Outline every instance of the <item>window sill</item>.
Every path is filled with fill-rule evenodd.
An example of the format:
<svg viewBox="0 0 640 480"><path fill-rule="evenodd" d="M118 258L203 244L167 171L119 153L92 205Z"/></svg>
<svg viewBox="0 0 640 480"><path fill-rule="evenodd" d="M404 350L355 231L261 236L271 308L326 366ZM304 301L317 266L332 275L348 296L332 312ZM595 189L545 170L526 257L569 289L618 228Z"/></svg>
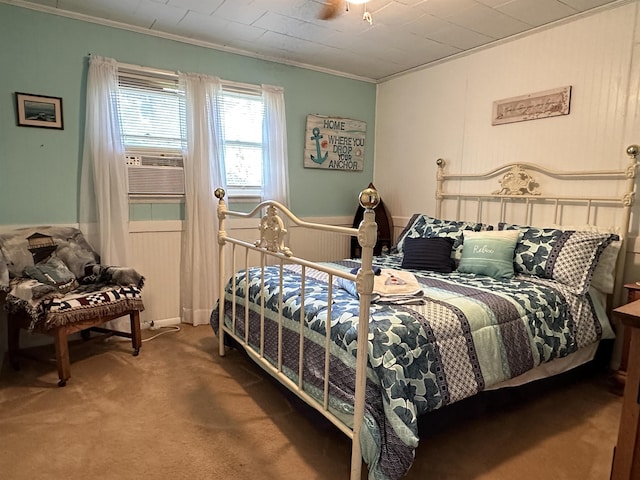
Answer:
<svg viewBox="0 0 640 480"><path fill-rule="evenodd" d="M262 202L262 195L234 194L229 194L225 197L231 202L236 203L252 203L256 204Z"/></svg>
<svg viewBox="0 0 640 480"><path fill-rule="evenodd" d="M146 204L150 203L159 204L163 203L170 204L179 204L184 203L185 199L184 195L129 195L129 204Z"/></svg>
<svg viewBox="0 0 640 480"><path fill-rule="evenodd" d="M185 202L185 198L184 195L176 195L172 196L168 195L129 195L129 204L146 204L150 203L159 204L180 204ZM228 194L224 196L226 200L233 203L252 203L256 204L262 201L261 195L248 195L244 194L236 195L230 195Z"/></svg>

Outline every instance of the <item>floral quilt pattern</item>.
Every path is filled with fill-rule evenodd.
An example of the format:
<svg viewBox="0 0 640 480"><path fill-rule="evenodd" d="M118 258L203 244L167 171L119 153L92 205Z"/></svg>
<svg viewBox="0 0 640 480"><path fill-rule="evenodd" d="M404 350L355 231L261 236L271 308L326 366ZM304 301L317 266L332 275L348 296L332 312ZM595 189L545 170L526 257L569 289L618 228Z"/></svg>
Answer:
<svg viewBox="0 0 640 480"><path fill-rule="evenodd" d="M424 305L371 305L365 421L361 437L363 456L368 465L370 480L399 479L410 469L419 439L417 419L420 415L473 395L491 386L519 375L543 363L569 354L602 338L603 327L589 295L576 295L557 282L518 275L507 281L471 274L413 271L424 289L426 298ZM284 370L295 382L302 371L304 389L321 400L324 373L324 338L329 324L331 342L329 391L332 410L349 422L352 415L359 299L339 287L334 276L330 323L328 319L328 275L306 268L305 289L301 296L301 267L284 266L284 279L280 288L280 267L265 267L264 275L256 268L238 272L227 286L224 305L225 324L257 351L263 348L263 355L275 365L280 356ZM376 258L376 265L385 268L400 268L401 254ZM301 371L298 365L300 312L304 318L304 364ZM332 267L348 271L359 264L355 261L332 262ZM211 316L212 327L218 331L218 311L216 307ZM283 337L283 351L278 351L277 342L279 335ZM264 327L259 326L262 304L265 318ZM282 330L278 326L280 303L282 307ZM260 328L264 328L264 345L260 340ZM236 305L230 302L235 287Z"/></svg>

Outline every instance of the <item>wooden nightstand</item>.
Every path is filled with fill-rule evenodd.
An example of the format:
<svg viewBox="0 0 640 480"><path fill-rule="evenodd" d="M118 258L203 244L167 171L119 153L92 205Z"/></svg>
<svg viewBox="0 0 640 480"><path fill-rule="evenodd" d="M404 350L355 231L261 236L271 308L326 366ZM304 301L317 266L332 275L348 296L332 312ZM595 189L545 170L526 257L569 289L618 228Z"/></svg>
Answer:
<svg viewBox="0 0 640 480"><path fill-rule="evenodd" d="M613 391L619 395L623 394L627 376L629 351L630 347L631 333L629 327L623 326L623 340L620 365L613 375L614 384ZM627 304L628 304L640 299L640 285L635 282L624 284L624 288L628 291L627 300Z"/></svg>
<svg viewBox="0 0 640 480"><path fill-rule="evenodd" d="M611 476L611 480L628 480L640 478L640 340L640 299L617 308L613 311L613 315L621 320L630 340L630 347L628 351L628 363L629 369L626 378L627 384L624 391L617 443L614 453Z"/></svg>

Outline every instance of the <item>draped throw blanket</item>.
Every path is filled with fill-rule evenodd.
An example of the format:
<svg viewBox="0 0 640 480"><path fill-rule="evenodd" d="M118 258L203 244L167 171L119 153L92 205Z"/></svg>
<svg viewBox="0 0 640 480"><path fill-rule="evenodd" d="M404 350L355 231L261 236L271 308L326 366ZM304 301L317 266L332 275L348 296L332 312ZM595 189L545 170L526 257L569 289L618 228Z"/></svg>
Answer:
<svg viewBox="0 0 640 480"><path fill-rule="evenodd" d="M99 256L88 243L80 230L72 227L40 226L19 229L0 235L0 290L7 292L4 307L7 311L15 313L23 311L30 317L29 330L41 329L46 330L51 328L93 318L112 316L132 310L144 310L141 294L145 279L135 268L101 265Z"/></svg>

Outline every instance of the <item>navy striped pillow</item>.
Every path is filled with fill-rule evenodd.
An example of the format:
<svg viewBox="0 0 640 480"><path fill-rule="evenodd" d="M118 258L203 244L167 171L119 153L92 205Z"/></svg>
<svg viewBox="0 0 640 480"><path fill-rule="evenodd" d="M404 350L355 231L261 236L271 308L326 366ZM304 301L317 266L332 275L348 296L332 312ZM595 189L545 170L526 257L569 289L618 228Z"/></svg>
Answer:
<svg viewBox="0 0 640 480"><path fill-rule="evenodd" d="M409 238L404 239L402 268L421 270L428 270L443 273L449 273L453 271L454 267L454 262L451 256L452 248L455 240L450 237L427 237Z"/></svg>

